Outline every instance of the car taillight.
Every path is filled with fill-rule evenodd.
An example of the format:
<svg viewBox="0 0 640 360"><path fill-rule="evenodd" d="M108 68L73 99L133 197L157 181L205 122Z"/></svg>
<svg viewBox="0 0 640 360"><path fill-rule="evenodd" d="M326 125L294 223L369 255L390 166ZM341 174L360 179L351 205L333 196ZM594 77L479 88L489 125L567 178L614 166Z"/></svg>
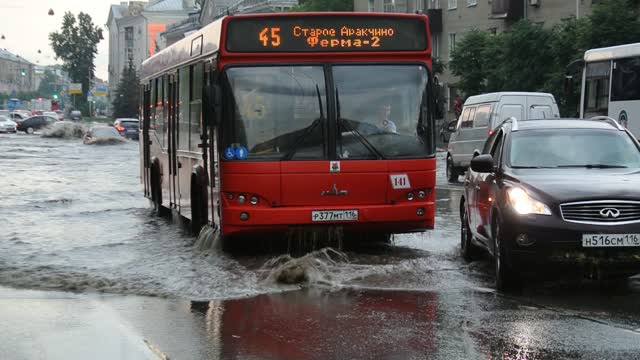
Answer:
<svg viewBox="0 0 640 360"><path fill-rule="evenodd" d="M123 131L126 129L122 126L116 126L116 129L119 131Z"/></svg>

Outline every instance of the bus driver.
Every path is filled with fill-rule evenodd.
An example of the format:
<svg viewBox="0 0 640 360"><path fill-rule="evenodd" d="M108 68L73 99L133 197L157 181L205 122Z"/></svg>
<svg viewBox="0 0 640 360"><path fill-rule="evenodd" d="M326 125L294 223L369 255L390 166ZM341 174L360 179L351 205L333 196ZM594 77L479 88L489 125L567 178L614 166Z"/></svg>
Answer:
<svg viewBox="0 0 640 360"><path fill-rule="evenodd" d="M397 128L395 123L390 119L391 109L391 104L387 102L383 102L379 107L376 112L375 117L373 121L369 121L363 122L359 125L358 130L361 134L367 135L387 133L397 133Z"/></svg>

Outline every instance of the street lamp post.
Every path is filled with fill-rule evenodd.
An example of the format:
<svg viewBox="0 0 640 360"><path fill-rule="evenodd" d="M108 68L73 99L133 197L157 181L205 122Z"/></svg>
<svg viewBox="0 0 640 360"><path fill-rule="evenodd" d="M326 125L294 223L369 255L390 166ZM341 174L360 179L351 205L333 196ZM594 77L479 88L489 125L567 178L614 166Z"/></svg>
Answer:
<svg viewBox="0 0 640 360"><path fill-rule="evenodd" d="M580 15L579 10L580 12L580 0L576 0L576 19L579 19Z"/></svg>

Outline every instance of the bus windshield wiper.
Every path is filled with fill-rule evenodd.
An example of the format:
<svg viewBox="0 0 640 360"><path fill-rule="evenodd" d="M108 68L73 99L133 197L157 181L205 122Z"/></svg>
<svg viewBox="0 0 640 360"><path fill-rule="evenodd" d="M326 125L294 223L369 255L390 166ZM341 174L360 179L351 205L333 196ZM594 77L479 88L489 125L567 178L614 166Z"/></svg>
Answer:
<svg viewBox="0 0 640 360"><path fill-rule="evenodd" d="M375 155L376 159L384 159L384 157L359 131L351 126L348 122L341 118L340 109L339 93L337 88L335 89L336 95L336 109L338 121L340 126L345 126L346 130L352 132L371 154Z"/></svg>
<svg viewBox="0 0 640 360"><path fill-rule="evenodd" d="M290 160L293 156L297 150L299 146L306 137L313 132L313 131L319 124L325 120L322 102L319 87L316 83L316 92L319 105L320 113L320 117L314 120L299 137L295 140L294 144L289 152L285 153L284 160Z"/></svg>
<svg viewBox="0 0 640 360"><path fill-rule="evenodd" d="M556 167L563 168L585 168L589 169L596 168L600 169L615 168L627 168L627 166L623 165L603 164L585 164L581 165L561 165Z"/></svg>

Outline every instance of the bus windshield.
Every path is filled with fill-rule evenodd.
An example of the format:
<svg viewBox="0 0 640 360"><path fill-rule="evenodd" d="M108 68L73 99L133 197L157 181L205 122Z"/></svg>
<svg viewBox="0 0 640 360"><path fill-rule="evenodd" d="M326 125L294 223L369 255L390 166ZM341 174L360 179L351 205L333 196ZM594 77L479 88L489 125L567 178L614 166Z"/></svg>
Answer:
<svg viewBox="0 0 640 360"><path fill-rule="evenodd" d="M291 66L234 67L227 69L225 79L231 95L226 103L228 116L223 132L225 146L247 148L249 160L325 160L331 152L341 159L368 159L422 157L428 156L432 153L426 140L418 135L423 106L426 96L428 74L425 66L411 65L336 65L331 68L334 88L328 88L324 70L321 65L307 66ZM336 149L328 149L328 143L336 143ZM327 99L335 101L335 106L329 107ZM332 114L327 113L329 108L333 109ZM337 129L332 134L328 129ZM330 137L335 137L334 141L328 141Z"/></svg>
<svg viewBox="0 0 640 360"><path fill-rule="evenodd" d="M340 159L415 157L427 156L431 153L428 144L423 137L418 135L420 123L422 105L425 105L428 74L425 67L413 65L363 65L353 66L346 65L333 67L333 74L337 103L339 137L337 143L339 148L337 154Z"/></svg>

